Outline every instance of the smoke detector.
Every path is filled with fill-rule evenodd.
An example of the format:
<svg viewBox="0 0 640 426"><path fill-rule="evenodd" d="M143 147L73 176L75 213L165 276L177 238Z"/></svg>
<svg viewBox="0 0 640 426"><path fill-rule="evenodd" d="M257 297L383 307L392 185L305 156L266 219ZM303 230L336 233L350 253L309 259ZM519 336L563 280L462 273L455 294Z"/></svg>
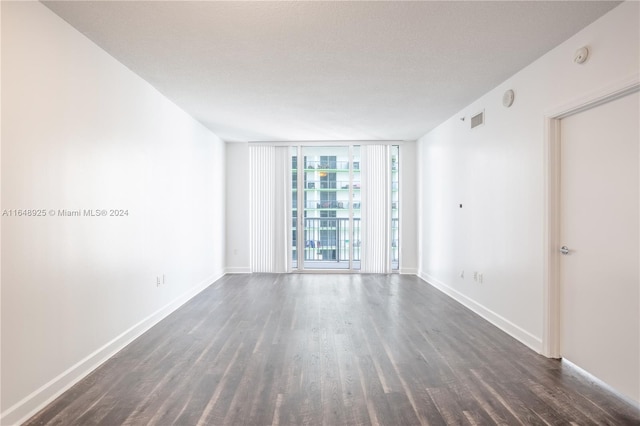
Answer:
<svg viewBox="0 0 640 426"><path fill-rule="evenodd" d="M589 55L589 51L587 47L585 46L578 49L575 53L574 58L574 62L578 64L582 64L587 61Z"/></svg>
<svg viewBox="0 0 640 426"><path fill-rule="evenodd" d="M504 107L511 107L514 101L515 96L514 91L510 89L510 90L505 91L504 96L503 94L502 102Z"/></svg>

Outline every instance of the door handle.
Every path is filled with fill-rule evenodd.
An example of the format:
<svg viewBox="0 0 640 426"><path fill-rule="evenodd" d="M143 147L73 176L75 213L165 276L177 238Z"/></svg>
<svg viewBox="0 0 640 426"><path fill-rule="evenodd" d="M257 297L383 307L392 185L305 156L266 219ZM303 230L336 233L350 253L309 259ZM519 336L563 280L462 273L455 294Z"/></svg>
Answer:
<svg viewBox="0 0 640 426"><path fill-rule="evenodd" d="M561 254L565 255L569 254L570 251L568 247L566 246L562 246L560 249Z"/></svg>

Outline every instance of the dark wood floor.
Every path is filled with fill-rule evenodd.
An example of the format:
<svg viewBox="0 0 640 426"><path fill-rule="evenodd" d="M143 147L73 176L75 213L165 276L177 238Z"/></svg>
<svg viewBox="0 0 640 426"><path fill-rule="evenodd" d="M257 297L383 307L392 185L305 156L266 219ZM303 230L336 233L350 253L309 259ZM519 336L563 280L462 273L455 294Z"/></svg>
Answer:
<svg viewBox="0 0 640 426"><path fill-rule="evenodd" d="M479 424L621 425L640 424L640 411L591 383L573 369L538 355L414 276L391 275L278 275L227 275L145 334L28 421L28 425L54 424L65 425L279 425L358 425Z"/></svg>

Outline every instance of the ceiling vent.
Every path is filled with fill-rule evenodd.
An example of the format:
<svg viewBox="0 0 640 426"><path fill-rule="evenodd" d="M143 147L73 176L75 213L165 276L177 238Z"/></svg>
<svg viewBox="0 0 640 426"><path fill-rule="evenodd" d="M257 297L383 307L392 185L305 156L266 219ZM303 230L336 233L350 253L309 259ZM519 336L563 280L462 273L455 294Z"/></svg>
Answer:
<svg viewBox="0 0 640 426"><path fill-rule="evenodd" d="M471 117L471 129L472 129L481 125L484 124L484 111L481 111Z"/></svg>

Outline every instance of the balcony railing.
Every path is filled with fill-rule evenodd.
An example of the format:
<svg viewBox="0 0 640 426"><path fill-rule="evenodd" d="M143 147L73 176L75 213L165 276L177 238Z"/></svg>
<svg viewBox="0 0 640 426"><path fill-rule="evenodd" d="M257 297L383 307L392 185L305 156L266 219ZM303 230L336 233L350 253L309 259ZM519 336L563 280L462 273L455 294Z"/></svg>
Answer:
<svg viewBox="0 0 640 426"><path fill-rule="evenodd" d="M324 189L341 190L346 190L350 189L350 183L348 180L344 181L305 181L305 189L310 190L320 190ZM360 189L360 183L356 181L353 185L353 189L358 190Z"/></svg>
<svg viewBox="0 0 640 426"><path fill-rule="evenodd" d="M336 170L349 171L349 161L339 161L335 160L327 161L318 161L308 160L305 164L305 170ZM360 161L353 161L353 170L360 170Z"/></svg>
<svg viewBox="0 0 640 426"><path fill-rule="evenodd" d="M348 262L353 247L353 262L359 262L361 258L361 218L353 218L353 234L349 228L349 218L304 218L304 260L316 262ZM398 260L398 218L393 218L392 223L392 245L391 250L393 267L397 270ZM294 237L293 246L293 259L297 260L296 246L298 242ZM301 235L295 226L293 236Z"/></svg>
<svg viewBox="0 0 640 426"><path fill-rule="evenodd" d="M348 201L336 200L307 200L305 206L306 209L326 209L333 210L344 209L348 209L350 205ZM351 203L353 209L360 209L361 201L355 201Z"/></svg>

